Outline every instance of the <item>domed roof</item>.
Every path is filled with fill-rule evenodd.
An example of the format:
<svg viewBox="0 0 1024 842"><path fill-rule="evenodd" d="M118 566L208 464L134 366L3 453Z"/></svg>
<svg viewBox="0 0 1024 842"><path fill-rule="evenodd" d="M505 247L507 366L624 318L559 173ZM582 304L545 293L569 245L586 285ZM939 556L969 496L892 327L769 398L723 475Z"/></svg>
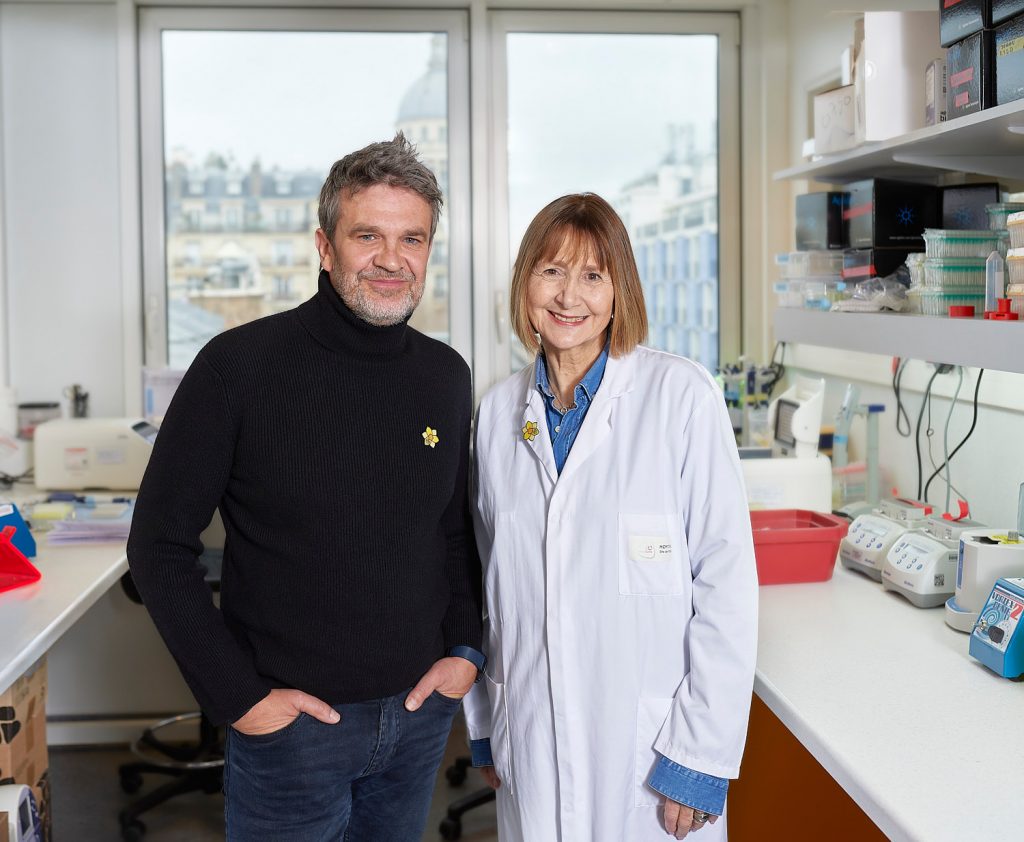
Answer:
<svg viewBox="0 0 1024 842"><path fill-rule="evenodd" d="M445 39L445 35L434 35L431 44L431 52L427 72L412 85L402 98L397 119L398 124L411 120L438 118L447 118L447 77Z"/></svg>

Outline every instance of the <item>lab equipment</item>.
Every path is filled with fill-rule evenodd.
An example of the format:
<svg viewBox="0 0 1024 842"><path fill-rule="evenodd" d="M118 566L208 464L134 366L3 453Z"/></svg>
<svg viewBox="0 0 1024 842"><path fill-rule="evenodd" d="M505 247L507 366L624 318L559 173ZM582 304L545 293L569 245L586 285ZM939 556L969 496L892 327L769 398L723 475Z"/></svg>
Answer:
<svg viewBox="0 0 1024 842"><path fill-rule="evenodd" d="M971 632L981 610L997 579L1024 575L1024 543L1015 530L974 529L965 531L960 537L956 573L955 594L946 601L945 612L946 623L953 628L966 633Z"/></svg>
<svg viewBox="0 0 1024 842"><path fill-rule="evenodd" d="M805 510L786 509L751 511L751 521L759 585L826 581L832 577L839 543L848 528L844 520L833 515Z"/></svg>
<svg viewBox="0 0 1024 842"><path fill-rule="evenodd" d="M35 799L29 786L13 784L0 785L0 813L6 813L7 818L6 838L13 842L43 842L43 831Z"/></svg>
<svg viewBox="0 0 1024 842"><path fill-rule="evenodd" d="M999 237L997 233L991 229L973 230L939 229L925 228L923 236L927 258L979 258L984 260L992 250L997 249Z"/></svg>
<svg viewBox="0 0 1024 842"><path fill-rule="evenodd" d="M1008 215L1006 222L1006 226L1010 236L1010 245L1011 249L1017 249L1024 248L1024 211L1019 211Z"/></svg>
<svg viewBox="0 0 1024 842"><path fill-rule="evenodd" d="M986 260L985 299L985 313L997 311L997 300L1004 297L1005 281L1004 262L998 251L992 251Z"/></svg>
<svg viewBox="0 0 1024 842"><path fill-rule="evenodd" d="M909 530L923 527L933 508L926 504L902 498L891 498L882 501L876 511L861 515L854 520L840 545L840 560L845 567L864 574L876 581L882 581L881 571L888 553L897 540Z"/></svg>
<svg viewBox="0 0 1024 842"><path fill-rule="evenodd" d="M908 531L898 539L888 552L882 568L882 588L901 594L916 607L927 608L942 606L954 592L960 535L968 529L983 527L980 523L965 518L958 521L948 520L939 515L931 515L924 528Z"/></svg>
<svg viewBox="0 0 1024 842"><path fill-rule="evenodd" d="M29 441L33 440L37 426L51 419L59 418L61 414L60 404L56 402L32 402L18 404L17 413L18 437Z"/></svg>
<svg viewBox="0 0 1024 842"><path fill-rule="evenodd" d="M158 430L150 422L137 418L100 418L96 419L60 419L47 422L37 427L35 439L35 482L38 487L46 489L77 490L90 488L120 490L138 489L147 465Z"/></svg>
<svg viewBox="0 0 1024 842"><path fill-rule="evenodd" d="M851 520L874 509L879 504L880 494L879 461L878 453L879 441L878 414L884 411L884 404L859 405L859 388L853 384L848 384L842 403L836 417L833 441L833 509L839 510ZM849 466L848 457L849 433L853 419L857 414L865 417L867 426L866 473L865 495L863 500L852 501L838 499L837 492L841 486L836 480L837 473L840 477Z"/></svg>
<svg viewBox="0 0 1024 842"><path fill-rule="evenodd" d="M769 428L773 430L773 445L771 449L741 448L740 454L749 505L752 510L789 508L825 512L831 511L831 466L829 460L817 452L820 435L824 380L797 376L796 383L769 405Z"/></svg>
<svg viewBox="0 0 1024 842"><path fill-rule="evenodd" d="M69 399L71 417L76 418L84 418L88 416L88 405L89 393L84 391L80 384L73 384L64 389L64 396Z"/></svg>
<svg viewBox="0 0 1024 842"><path fill-rule="evenodd" d="M1024 631L1018 633L1020 620L1024 610L1024 577L998 578L973 627L969 643L969 653L1000 676L1013 679L1019 678L1024 672Z"/></svg>

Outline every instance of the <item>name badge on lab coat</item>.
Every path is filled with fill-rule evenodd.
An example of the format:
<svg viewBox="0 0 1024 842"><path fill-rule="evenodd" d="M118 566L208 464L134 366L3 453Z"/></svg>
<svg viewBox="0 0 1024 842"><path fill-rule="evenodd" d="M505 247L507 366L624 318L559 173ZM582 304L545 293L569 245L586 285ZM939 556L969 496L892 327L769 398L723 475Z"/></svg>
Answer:
<svg viewBox="0 0 1024 842"><path fill-rule="evenodd" d="M629 556L632 561L640 562L649 561L670 561L673 556L673 550L671 540L668 536L629 535Z"/></svg>

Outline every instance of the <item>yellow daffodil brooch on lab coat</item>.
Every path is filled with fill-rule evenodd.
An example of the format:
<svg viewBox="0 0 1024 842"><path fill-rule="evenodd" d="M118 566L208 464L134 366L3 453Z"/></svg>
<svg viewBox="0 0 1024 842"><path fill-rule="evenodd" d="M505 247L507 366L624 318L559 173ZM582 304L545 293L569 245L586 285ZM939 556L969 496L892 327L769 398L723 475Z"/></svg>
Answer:
<svg viewBox="0 0 1024 842"><path fill-rule="evenodd" d="M439 441L439 438L437 434L437 430L430 428L428 425L422 435L424 445L434 448Z"/></svg>
<svg viewBox="0 0 1024 842"><path fill-rule="evenodd" d="M525 425L521 430L522 434L524 440L531 441L536 437L539 431L538 424L533 421L527 421Z"/></svg>

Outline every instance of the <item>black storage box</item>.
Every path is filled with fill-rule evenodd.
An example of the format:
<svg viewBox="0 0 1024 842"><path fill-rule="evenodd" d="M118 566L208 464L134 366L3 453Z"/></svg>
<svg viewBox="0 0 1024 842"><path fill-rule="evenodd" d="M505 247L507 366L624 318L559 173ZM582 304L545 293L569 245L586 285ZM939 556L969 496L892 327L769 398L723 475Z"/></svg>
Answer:
<svg viewBox="0 0 1024 842"><path fill-rule="evenodd" d="M995 104L994 89L993 30L985 30L969 37L951 46L947 52L947 120L989 108Z"/></svg>
<svg viewBox="0 0 1024 842"><path fill-rule="evenodd" d="M948 47L957 42L986 28L991 26L991 0L939 0L940 16L940 42L942 47Z"/></svg>
<svg viewBox="0 0 1024 842"><path fill-rule="evenodd" d="M844 214L849 224L849 242L851 248L898 247L913 251L924 251L923 232L925 228L938 228L939 217L938 189L930 185L881 179L873 179L847 184L851 204Z"/></svg>
<svg viewBox="0 0 1024 842"><path fill-rule="evenodd" d="M1002 104L1024 98L1024 15L1020 15L995 29L994 34L995 70L995 104Z"/></svg>
<svg viewBox="0 0 1024 842"><path fill-rule="evenodd" d="M848 226L843 213L849 206L849 192L816 192L796 196L796 249L800 251L835 249L845 248L848 244L847 230Z"/></svg>
<svg viewBox="0 0 1024 842"><path fill-rule="evenodd" d="M989 229L989 220L985 205L1000 202L1000 186L996 183L982 183L946 187L941 189L941 227L945 229L968 230Z"/></svg>
<svg viewBox="0 0 1024 842"><path fill-rule="evenodd" d="M1024 0L992 0L991 5L991 22L993 26L1001 23L1021 13L1024 13Z"/></svg>
<svg viewBox="0 0 1024 842"><path fill-rule="evenodd" d="M906 249L894 248L876 248L874 249L848 249L844 251L842 279L850 284L874 277L886 277L892 274L899 266L905 262L910 251Z"/></svg>

